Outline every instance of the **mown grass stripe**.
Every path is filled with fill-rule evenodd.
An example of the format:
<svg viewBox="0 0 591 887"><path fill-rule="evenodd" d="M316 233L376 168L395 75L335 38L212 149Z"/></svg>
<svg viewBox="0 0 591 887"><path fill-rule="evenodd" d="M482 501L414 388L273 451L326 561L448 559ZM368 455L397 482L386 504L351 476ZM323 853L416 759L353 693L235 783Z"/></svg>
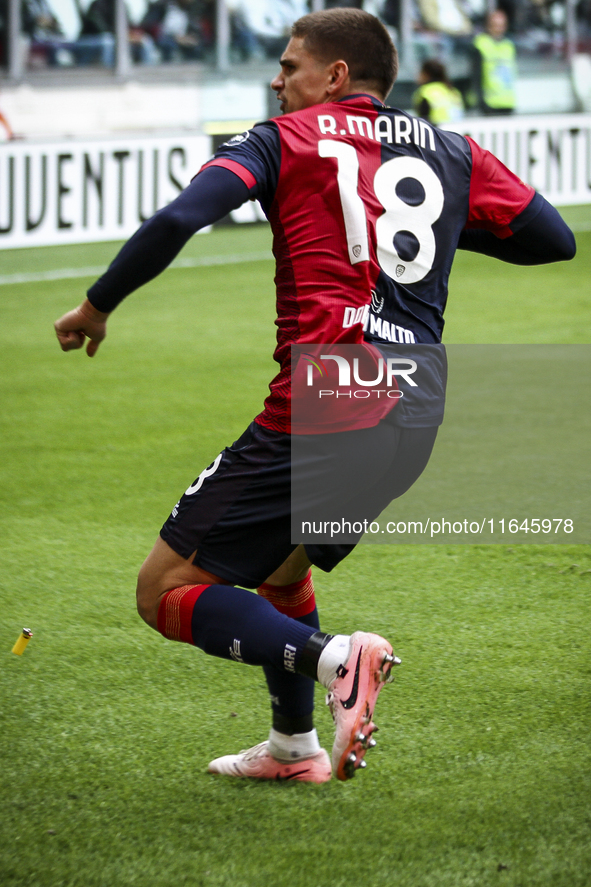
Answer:
<svg viewBox="0 0 591 887"><path fill-rule="evenodd" d="M96 277L104 273L106 266L89 266L77 268L63 268L37 272L19 273L0 275L0 285L41 282L89 277ZM175 260L172 264L171 268L187 268L237 264L263 260L272 258L270 253L261 251L243 254L235 254L199 257L198 258L182 257Z"/></svg>
<svg viewBox="0 0 591 887"><path fill-rule="evenodd" d="M0 275L0 286L5 285L40 282L89 277L97 277L105 272L105 265L74 268L51 269L46 271ZM271 255L267 250L240 254L218 255L193 258L189 257L180 257L172 263L171 268L188 268L237 264L271 259ZM582 222L570 226L573 233L585 233L591 231L591 223Z"/></svg>

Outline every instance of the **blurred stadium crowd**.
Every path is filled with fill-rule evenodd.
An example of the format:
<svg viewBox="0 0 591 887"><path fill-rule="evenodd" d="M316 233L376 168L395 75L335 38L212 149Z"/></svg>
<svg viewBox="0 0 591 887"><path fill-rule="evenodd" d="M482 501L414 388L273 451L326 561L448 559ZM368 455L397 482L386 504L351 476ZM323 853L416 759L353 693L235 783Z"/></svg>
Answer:
<svg viewBox="0 0 591 887"><path fill-rule="evenodd" d="M506 12L509 34L521 55L561 58L568 52L568 18L576 34L575 52L591 50L591 0L500 0L496 3L485 0L324 0L143 0L126 0L122 6L125 28L117 27L117 0L0 0L0 65L6 68L11 50L10 34L18 34L18 52L22 53L24 71L49 67L98 66L111 67L115 64L117 34L127 34L129 60L137 65L160 65L195 61L215 65L219 56L216 52L223 6L229 60L232 65L277 59L283 48L291 22L312 9L336 6L357 6L379 16L391 28L398 43L411 41L418 64L433 56L444 62L455 56L471 54L475 35L485 30L486 15L496 7Z"/></svg>

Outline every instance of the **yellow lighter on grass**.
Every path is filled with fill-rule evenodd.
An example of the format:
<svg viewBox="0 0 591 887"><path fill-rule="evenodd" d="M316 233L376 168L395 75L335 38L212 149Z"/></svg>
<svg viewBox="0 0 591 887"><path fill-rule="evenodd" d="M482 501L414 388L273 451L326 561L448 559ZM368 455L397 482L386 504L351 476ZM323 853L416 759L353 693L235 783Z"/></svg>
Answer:
<svg viewBox="0 0 591 887"><path fill-rule="evenodd" d="M22 632L12 649L13 654L22 655L32 636L32 631L27 628L23 628Z"/></svg>

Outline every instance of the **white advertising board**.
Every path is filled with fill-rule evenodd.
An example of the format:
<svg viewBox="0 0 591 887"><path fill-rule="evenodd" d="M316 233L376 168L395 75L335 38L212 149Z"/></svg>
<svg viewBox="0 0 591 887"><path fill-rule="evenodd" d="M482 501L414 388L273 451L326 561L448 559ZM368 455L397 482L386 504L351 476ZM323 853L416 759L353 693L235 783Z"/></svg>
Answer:
<svg viewBox="0 0 591 887"><path fill-rule="evenodd" d="M483 147L489 150L522 179L542 193L554 205L567 205L591 203L591 114L559 114L512 117L468 118L453 127L448 127L471 137Z"/></svg>
<svg viewBox="0 0 591 887"><path fill-rule="evenodd" d="M123 137L98 140L74 140L38 143L11 142L0 145L0 248L6 248L115 240L129 237L145 219L175 198L211 155L211 140L209 136L184 135L176 137Z"/></svg>
<svg viewBox="0 0 591 887"><path fill-rule="evenodd" d="M211 154L211 137L182 135L177 137L124 137L95 140L48 142L11 142L0 145L0 248L48 245L122 239L129 237L145 219L176 197ZM473 137L479 144L493 152L512 170L556 205L591 203L591 114L469 118L453 129ZM231 215L235 222L252 222L263 217L259 207L250 203Z"/></svg>

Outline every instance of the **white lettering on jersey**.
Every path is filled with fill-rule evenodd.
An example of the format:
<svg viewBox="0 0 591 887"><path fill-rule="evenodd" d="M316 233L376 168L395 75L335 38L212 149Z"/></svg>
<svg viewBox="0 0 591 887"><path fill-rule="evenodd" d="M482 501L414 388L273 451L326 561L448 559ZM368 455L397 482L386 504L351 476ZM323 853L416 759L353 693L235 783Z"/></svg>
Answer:
<svg viewBox="0 0 591 887"><path fill-rule="evenodd" d="M390 144L412 144L435 151L436 147L433 131L430 125L423 120L399 115L394 116L394 128L391 116L379 115L373 124L370 118L360 115L346 115L348 130L344 129L337 130L337 122L335 116L326 114L317 116L319 130L322 135L344 135L349 134L377 141L384 141Z"/></svg>
<svg viewBox="0 0 591 887"><path fill-rule="evenodd" d="M362 136L365 136L373 140L374 139L372 122L369 118L361 116L355 116L347 115L346 117L349 131L350 134L355 135L356 133Z"/></svg>
<svg viewBox="0 0 591 887"><path fill-rule="evenodd" d="M369 305L368 305L357 308L351 307L346 307L344 313L343 328L348 328L357 323L361 323L364 330L367 328L369 309Z"/></svg>
<svg viewBox="0 0 591 887"><path fill-rule="evenodd" d="M429 139L429 146L431 150L436 151L435 142L432 128L423 120L419 120L420 136L420 147L426 147L425 138L425 134L427 134Z"/></svg>
<svg viewBox="0 0 591 887"><path fill-rule="evenodd" d="M397 114L394 118L394 133L393 131L391 117L381 115L376 118L374 130L375 139L379 141L383 140L388 143L407 144L412 143L420 147L436 151L436 146L433 131L430 125L423 121L416 118L408 118Z"/></svg>
<svg viewBox="0 0 591 887"><path fill-rule="evenodd" d="M411 144L411 137L410 135L412 127L410 119L400 115L396 115L394 119L395 137L395 141L399 144L403 142L407 144Z"/></svg>
<svg viewBox="0 0 591 887"><path fill-rule="evenodd" d="M330 115L318 115L318 123L321 134L329 134L336 135L336 121L334 117Z"/></svg>
<svg viewBox="0 0 591 887"><path fill-rule="evenodd" d="M415 337L412 331L378 317L371 311L369 310L371 306L367 305L360 308L348 307L344 308L343 328L348 328L357 323L362 323L364 332L369 329L369 333L381 339L398 344L411 344L416 342Z"/></svg>
<svg viewBox="0 0 591 887"><path fill-rule="evenodd" d="M387 116L381 115L376 118L375 125L375 140L379 141L382 139L389 143L393 142L392 120Z"/></svg>

